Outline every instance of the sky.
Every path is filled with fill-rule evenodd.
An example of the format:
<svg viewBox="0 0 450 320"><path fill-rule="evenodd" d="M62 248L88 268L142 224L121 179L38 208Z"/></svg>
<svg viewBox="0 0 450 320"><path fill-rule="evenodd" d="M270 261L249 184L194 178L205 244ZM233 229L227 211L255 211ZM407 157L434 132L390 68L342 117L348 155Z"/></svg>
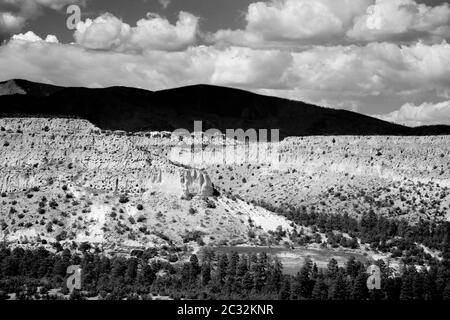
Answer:
<svg viewBox="0 0 450 320"><path fill-rule="evenodd" d="M18 78L34 81L69 86L102 87L120 85L156 90L201 83L240 88L258 93L299 100L327 107L345 109L375 116L388 121L409 125L450 124L450 6L447 1L437 0L206 0L0 0L0 81ZM66 22L71 16L65 12L69 5L79 5L82 18L69 29Z"/></svg>

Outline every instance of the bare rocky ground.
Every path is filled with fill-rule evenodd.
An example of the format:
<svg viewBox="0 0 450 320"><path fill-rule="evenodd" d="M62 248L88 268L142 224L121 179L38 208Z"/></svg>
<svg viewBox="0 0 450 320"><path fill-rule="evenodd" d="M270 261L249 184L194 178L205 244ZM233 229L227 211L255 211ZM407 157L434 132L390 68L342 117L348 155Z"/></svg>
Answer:
<svg viewBox="0 0 450 320"><path fill-rule="evenodd" d="M121 247L151 247L172 243L178 245L188 244L205 245L257 243L259 235L269 237L267 232L281 226L286 229L291 228L287 220L264 209L214 193L212 182L204 171L173 164L164 157L164 150L171 141L163 137L164 133L152 133L149 137L131 136L122 132L102 132L85 121L65 119L0 119L0 145L2 150L0 158L1 235L5 240L26 244L59 241L68 245L73 241L96 243L104 249L113 251Z"/></svg>
<svg viewBox="0 0 450 320"><path fill-rule="evenodd" d="M57 241L64 247L71 247L73 243L90 242L109 253L128 252L135 248L188 245L194 252L204 245L234 247L238 245L284 247L291 251L277 254L285 263L293 266L307 255L314 258L315 252L306 250L323 250L317 261L329 256L318 244L300 252L293 249L286 234L294 230L313 235L312 230L294 224L282 217L255 204L263 201L274 206L291 205L305 210L332 213L346 213L356 217L368 210L392 218L404 218L413 223L419 219L437 221L450 220L450 140L447 136L435 137L326 137L291 138L282 141L276 154L261 158L256 162L225 163L215 154L203 153L202 163L192 163L186 154L173 152L174 143L169 133L157 132L135 133L101 131L87 121L72 119L2 118L0 122L0 235L3 240L20 246L48 245ZM335 251L334 255L345 257L349 252L364 258L389 258L372 252L363 246L356 250ZM326 242L326 235L318 234L321 241Z"/></svg>
<svg viewBox="0 0 450 320"><path fill-rule="evenodd" d="M280 160L270 159L258 164L241 163L225 165L206 165L205 169L220 189L238 195L246 201L264 201L276 207L286 205L301 207L308 211L347 214L357 217L362 213L371 210L386 217L406 219L413 223L419 219L437 221L450 220L450 140L448 136L439 137L321 137L289 138L280 144Z"/></svg>

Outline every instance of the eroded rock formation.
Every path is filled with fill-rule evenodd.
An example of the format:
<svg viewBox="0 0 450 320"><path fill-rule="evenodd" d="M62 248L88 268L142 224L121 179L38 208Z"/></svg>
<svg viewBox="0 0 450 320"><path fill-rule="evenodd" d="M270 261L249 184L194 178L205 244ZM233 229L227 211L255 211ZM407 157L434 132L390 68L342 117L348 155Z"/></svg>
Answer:
<svg viewBox="0 0 450 320"><path fill-rule="evenodd" d="M109 132L102 132L86 121L73 119L54 119L10 118L0 120L0 179L0 192L18 192L32 188L50 184L62 185L72 183L89 188L108 191L140 193L150 189L159 188L165 191L182 195L205 196L212 195L212 184L207 174L199 170L193 169L187 173L185 168L171 163L163 156L169 139L161 134L141 135L132 135Z"/></svg>

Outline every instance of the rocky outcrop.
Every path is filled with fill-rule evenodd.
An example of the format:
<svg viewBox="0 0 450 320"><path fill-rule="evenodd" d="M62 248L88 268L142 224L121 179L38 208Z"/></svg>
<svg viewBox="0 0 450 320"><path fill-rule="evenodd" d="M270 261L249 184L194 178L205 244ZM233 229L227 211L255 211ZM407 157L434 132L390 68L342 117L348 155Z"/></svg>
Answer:
<svg viewBox="0 0 450 320"><path fill-rule="evenodd" d="M181 177L180 181L182 186L183 194L186 196L191 196L196 195L206 197L213 195L213 186L211 180L206 172L203 172L199 170L193 169L191 170L183 170L181 173Z"/></svg>
<svg viewBox="0 0 450 320"><path fill-rule="evenodd" d="M139 193L151 189L158 189L187 196L192 195L208 196L212 194L212 182L204 170L219 165L270 165L273 171L293 168L306 172L334 172L365 176L369 175L392 179L408 178L423 181L433 180L444 185L450 184L450 142L447 136L413 137L317 137L290 138L278 143L233 143L228 140L224 146L203 140L199 149L191 146L194 140L188 141L180 148L179 141L171 140L170 133L144 132L133 134L122 132L103 132L87 121L75 119L15 118L1 118L0 125L0 192L14 192L51 183L60 184L72 182L84 187L109 191Z"/></svg>
<svg viewBox="0 0 450 320"><path fill-rule="evenodd" d="M325 171L364 176L370 175L382 178L399 179L406 177L416 180L425 181L433 180L450 186L450 141L448 136L410 137L390 137L386 136L372 137L353 136L343 137L331 137L313 137L289 138L279 143L260 143L216 145L208 145L200 149L185 147L172 147L169 157L173 162L203 168L213 167L217 165L266 165L278 170L294 169L305 172L321 172Z"/></svg>
<svg viewBox="0 0 450 320"><path fill-rule="evenodd" d="M117 133L103 133L87 121L74 119L59 119L5 118L0 120L0 192L17 192L32 188L54 184L60 186L71 183L88 188L116 192L141 193L154 188L181 195L208 196L212 194L212 185L208 176L203 172L195 170L187 174L185 168L170 163L164 156L166 145L170 140L162 134L140 135L132 135Z"/></svg>

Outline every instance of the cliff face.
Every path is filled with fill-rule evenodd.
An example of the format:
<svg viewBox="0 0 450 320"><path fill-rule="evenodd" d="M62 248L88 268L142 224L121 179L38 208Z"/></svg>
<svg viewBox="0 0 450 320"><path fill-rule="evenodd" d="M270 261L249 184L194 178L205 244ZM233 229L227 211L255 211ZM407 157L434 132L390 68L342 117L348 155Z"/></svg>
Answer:
<svg viewBox="0 0 450 320"><path fill-rule="evenodd" d="M60 119L2 118L0 122L0 238L20 245L33 244L41 245L41 239L51 243L58 240L66 247L70 247L73 242L94 242L115 252L119 248L166 245L173 242L180 245L191 242L215 244L228 242L233 245L245 243L252 244L281 225L287 230L291 224L284 218L275 216L267 210L221 196L211 197L214 191L212 182L205 170L172 162L167 157L174 144L168 132L154 132L136 133L101 131L87 121L72 119Z"/></svg>
<svg viewBox="0 0 450 320"><path fill-rule="evenodd" d="M185 147L172 148L169 158L174 162L205 169L219 190L239 196L248 201L264 202L276 207L285 205L297 208L305 208L313 212L318 210L332 214L341 214L346 213L357 216L368 210L391 217L400 217L415 220L420 219L450 219L450 140L448 136L399 137L387 136L371 137L357 136L335 137L320 137L288 138L279 143L229 143L225 146L217 144L210 145L207 141L203 141L206 146L202 149Z"/></svg>
<svg viewBox="0 0 450 320"><path fill-rule="evenodd" d="M0 155L0 192L17 192L32 188L50 184L62 185L71 183L89 188L108 191L140 193L150 189L161 188L171 193L206 196L212 195L212 186L211 181L204 172L194 169L188 170L169 163L163 156L163 137L156 135L145 137L130 137L123 133L102 133L87 121L70 119L0 119L0 147L2 151Z"/></svg>
<svg viewBox="0 0 450 320"><path fill-rule="evenodd" d="M389 196L379 198L378 203L395 203L394 210L436 212L439 216L449 211L450 203L449 191L450 183L450 141L447 136L411 137L360 137L356 136L288 138L279 143L234 143L228 139L225 146L206 140L186 139L184 146L168 132L142 132L133 134L121 131L116 132L100 130L87 121L74 119L60 119L2 118L0 122L0 192L12 193L25 191L32 188L52 186L58 188L68 185L114 193L142 194L156 192L188 198L195 196L206 197L213 195L213 184L225 192L241 196L246 200L265 200L275 205L286 204L298 205L325 203L325 199L335 199L329 195L333 193L340 201L319 205L327 209L357 212L373 206L364 194L382 194L389 189ZM429 201L419 200L413 194L421 192L428 196ZM397 205L396 191L406 193ZM393 213L381 208L380 212Z"/></svg>
<svg viewBox="0 0 450 320"><path fill-rule="evenodd" d="M265 232L276 230L280 224L285 230L291 224L287 220L257 206L248 204L254 200L277 207L288 205L303 212L358 215L371 210L382 215L397 218L450 220L450 140L447 136L433 137L325 137L290 138L278 143L244 144L227 140L225 147L217 142L190 138L183 145L168 132L130 132L100 130L88 121L73 119L0 118L0 238L6 236L14 241L26 237L45 237L52 241L64 231L68 234L67 241L96 241L113 245L146 245L174 240L181 244L187 241L250 243L261 236L271 238ZM215 188L222 194L212 198Z"/></svg>
<svg viewBox="0 0 450 320"><path fill-rule="evenodd" d="M326 137L289 138L277 144L271 143L231 144L229 140L226 147L206 141L202 141L206 147L198 150L191 146L193 141L187 141L181 149L178 141L170 140L170 133L139 133L131 135L125 132L115 132L101 131L86 120L70 119L2 118L0 124L0 192L15 192L50 183L64 184L71 182L95 189L122 192L139 192L151 189L161 189L175 194L208 196L212 194L212 183L210 177L203 169L224 165L237 166L252 164L270 165L272 170L284 170L295 169L302 172L320 172L325 171L400 180L406 177L418 181L434 181L446 186L450 185L450 145L448 136L411 137Z"/></svg>
<svg viewBox="0 0 450 320"><path fill-rule="evenodd" d="M239 166L244 165L262 165L271 166L272 170L285 170L294 169L305 172L314 172L327 171L354 175L393 179L411 178L420 181L439 181L445 185L450 185L450 141L448 136L402 137L381 136L377 137L360 137L356 136L340 137L324 137L288 138L279 143L232 143L227 145L211 144L202 150L188 147L174 147L170 150L169 157L171 161L200 168L206 168L217 165Z"/></svg>

